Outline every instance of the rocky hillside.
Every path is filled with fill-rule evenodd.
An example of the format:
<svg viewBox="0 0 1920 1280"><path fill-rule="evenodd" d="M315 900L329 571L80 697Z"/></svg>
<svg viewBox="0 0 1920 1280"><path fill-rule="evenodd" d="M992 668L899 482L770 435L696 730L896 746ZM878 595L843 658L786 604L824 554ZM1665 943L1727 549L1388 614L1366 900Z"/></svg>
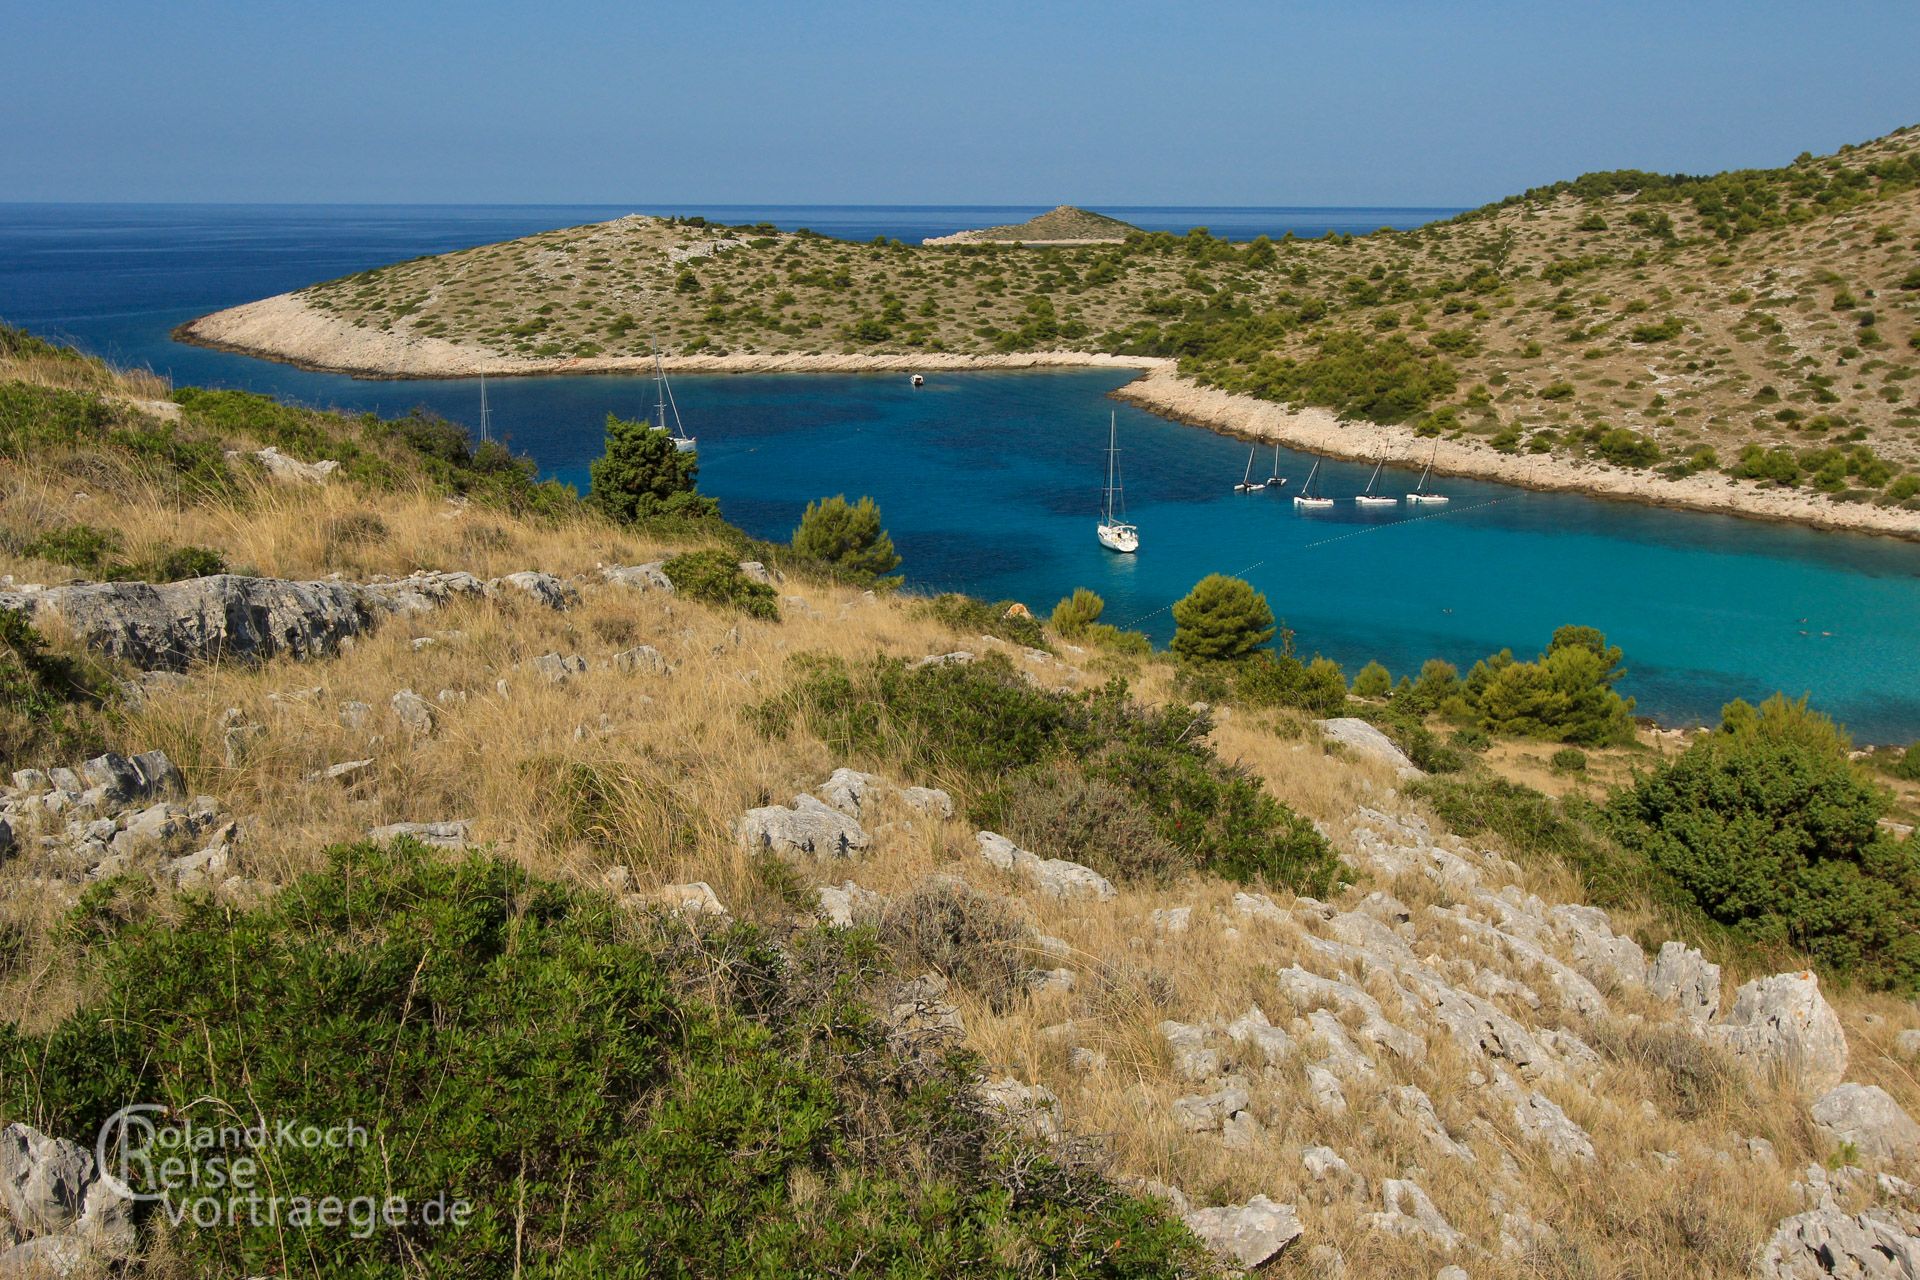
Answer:
<svg viewBox="0 0 1920 1280"><path fill-rule="evenodd" d="M356 371L459 372L615 368L650 351L774 366L808 355L890 361L1063 352L1177 359L1185 377L1256 400L1327 408L1347 420L1394 424L1540 464L1549 484L1558 464L1644 477L1705 475L1735 488L1790 490L1821 504L1869 504L1920 512L1920 276L1920 131L1909 129L1833 155L1704 179L1621 171L1550 185L1420 230L1234 246L1206 235L1128 234L1122 244L1063 247L854 245L809 235L633 217L385 267L207 318L182 330L191 339Z"/></svg>
<svg viewBox="0 0 1920 1280"><path fill-rule="evenodd" d="M1263 1274L1480 1277L1904 1275L1920 1263L1920 1012L1908 998L1824 982L1784 946L1743 941L1613 884L1607 911L1588 903L1603 877L1550 822L1448 826L1444 787L1365 720L1242 701L1195 706L1168 660L1042 627L1021 609L864 591L713 525L621 525L406 425L300 414L254 399L176 392L171 428L130 404L134 389L39 351L0 377L2 695L34 718L5 739L12 780L0 796L0 1270L176 1275L318 1270L627 1270L676 1256L690 1273L1173 1276L1265 1267ZM280 1187L470 1197L466 1229L174 1226L93 1165L99 1123L128 1101L208 1125L231 1116L371 1127L379 1142L272 1156ZM188 547L228 572L153 573ZM763 590L715 596L714 574Z"/></svg>
<svg viewBox="0 0 1920 1280"><path fill-rule="evenodd" d="M1069 205L1062 205L1019 224L975 229L923 240L924 245L947 245L993 243L1019 244L1029 246L1062 245L1121 244L1131 234L1140 234L1140 229L1121 220Z"/></svg>

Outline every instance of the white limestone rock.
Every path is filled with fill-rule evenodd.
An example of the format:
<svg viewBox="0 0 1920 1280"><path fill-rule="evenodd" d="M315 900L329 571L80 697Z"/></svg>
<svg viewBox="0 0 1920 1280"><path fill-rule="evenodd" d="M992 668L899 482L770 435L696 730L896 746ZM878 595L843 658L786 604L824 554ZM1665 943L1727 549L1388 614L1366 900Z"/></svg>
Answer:
<svg viewBox="0 0 1920 1280"><path fill-rule="evenodd" d="M1294 1048L1292 1039L1284 1029L1272 1025L1259 1005L1253 1005L1242 1017L1227 1025L1226 1034L1236 1044L1248 1048L1258 1055L1263 1064L1269 1066L1277 1065L1290 1056Z"/></svg>
<svg viewBox="0 0 1920 1280"><path fill-rule="evenodd" d="M1423 1190L1410 1179L1385 1179L1381 1186L1384 1209L1369 1216L1368 1223L1375 1230L1393 1234L1423 1237L1444 1250L1450 1251L1465 1242L1465 1237L1446 1220Z"/></svg>
<svg viewBox="0 0 1920 1280"><path fill-rule="evenodd" d="M1831 1203L1781 1221L1762 1253L1753 1273L1762 1280L1828 1280L1840 1276L1853 1280L1907 1280L1920 1275L1920 1237L1886 1209L1870 1209L1852 1216Z"/></svg>
<svg viewBox="0 0 1920 1280"><path fill-rule="evenodd" d="M93 1153L66 1139L49 1136L18 1121L0 1130L0 1200L15 1224L36 1235L62 1231L75 1222L83 1211L87 1187L95 1174Z"/></svg>
<svg viewBox="0 0 1920 1280"><path fill-rule="evenodd" d="M1198 1210L1185 1214L1183 1221L1190 1231L1220 1257L1249 1270L1260 1267L1277 1257L1305 1232L1292 1206L1280 1204L1263 1195L1256 1195L1245 1203Z"/></svg>
<svg viewBox="0 0 1920 1280"><path fill-rule="evenodd" d="M1206 1046L1206 1030L1199 1026L1165 1019L1156 1028L1169 1047L1175 1074L1186 1080L1204 1080L1220 1074L1221 1063L1218 1051Z"/></svg>
<svg viewBox="0 0 1920 1280"><path fill-rule="evenodd" d="M1850 1053L1840 1020L1820 994L1817 977L1809 970L1760 978L1739 987L1728 1021L1706 1028L1710 1037L1759 1072L1779 1068L1797 1076L1808 1093L1824 1091L1843 1081Z"/></svg>
<svg viewBox="0 0 1920 1280"><path fill-rule="evenodd" d="M1367 721L1352 716L1314 721L1315 725L1327 739L1340 744L1363 758L1373 760L1394 768L1400 777L1407 779L1423 777L1423 773L1387 735Z"/></svg>
<svg viewBox="0 0 1920 1280"><path fill-rule="evenodd" d="M871 838L856 820L810 795L795 795L790 807L770 806L749 810L735 822L735 836L744 847L754 850L843 858L870 846Z"/></svg>
<svg viewBox="0 0 1920 1280"><path fill-rule="evenodd" d="M1701 952L1677 941L1669 940L1662 945L1649 973L1647 986L1654 995L1674 1004L1683 1017L1698 1026L1706 1026L1718 1015L1721 1001L1721 967L1708 961Z"/></svg>
<svg viewBox="0 0 1920 1280"><path fill-rule="evenodd" d="M863 805L880 791L884 784L879 777L843 767L835 770L826 782L816 789L816 794L829 805L852 818L859 819L862 815Z"/></svg>
<svg viewBox="0 0 1920 1280"><path fill-rule="evenodd" d="M465 820L445 820L430 822L400 822L372 828L367 832L368 838L381 844L403 837L410 838L428 846L453 851L462 851L468 848L470 824Z"/></svg>
<svg viewBox="0 0 1920 1280"><path fill-rule="evenodd" d="M1516 1126L1529 1140L1547 1147L1552 1162L1558 1166L1570 1161L1590 1163L1597 1159L1590 1135L1569 1117L1557 1104L1540 1092L1533 1091L1515 1105L1512 1115Z"/></svg>
<svg viewBox="0 0 1920 1280"><path fill-rule="evenodd" d="M1060 859L1043 859L1017 846L1005 837L993 832L981 831L976 837L982 858L990 864L1028 879L1042 894L1059 899L1091 898L1097 900L1110 900L1117 896L1117 890L1107 879L1083 865Z"/></svg>
<svg viewBox="0 0 1920 1280"><path fill-rule="evenodd" d="M1850 1144L1864 1161L1886 1164L1920 1159L1920 1125L1880 1086L1844 1082L1824 1093L1812 1104L1811 1115L1817 1129L1833 1142Z"/></svg>
<svg viewBox="0 0 1920 1280"><path fill-rule="evenodd" d="M902 800L908 807L926 816L941 820L951 819L955 812L953 800L948 793L941 789L915 786L904 788L899 793Z"/></svg>
<svg viewBox="0 0 1920 1280"><path fill-rule="evenodd" d="M656 896L668 909L688 919L707 917L722 921L726 920L729 914L710 884L702 881L663 886Z"/></svg>

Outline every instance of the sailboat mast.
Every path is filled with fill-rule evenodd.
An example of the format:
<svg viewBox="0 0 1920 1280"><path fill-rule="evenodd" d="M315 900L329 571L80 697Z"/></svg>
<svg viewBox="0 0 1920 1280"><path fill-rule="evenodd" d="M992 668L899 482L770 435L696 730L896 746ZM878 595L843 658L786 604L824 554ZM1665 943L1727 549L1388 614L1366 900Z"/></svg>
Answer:
<svg viewBox="0 0 1920 1280"><path fill-rule="evenodd" d="M663 364L657 348L655 354L656 406L656 417L654 425L660 430L668 430L666 414L666 396Z"/></svg>
<svg viewBox="0 0 1920 1280"><path fill-rule="evenodd" d="M1110 434L1108 454L1109 468L1106 487L1104 492L1105 508L1104 515L1108 523L1112 523L1114 500L1114 483L1117 458L1117 411L1110 414Z"/></svg>

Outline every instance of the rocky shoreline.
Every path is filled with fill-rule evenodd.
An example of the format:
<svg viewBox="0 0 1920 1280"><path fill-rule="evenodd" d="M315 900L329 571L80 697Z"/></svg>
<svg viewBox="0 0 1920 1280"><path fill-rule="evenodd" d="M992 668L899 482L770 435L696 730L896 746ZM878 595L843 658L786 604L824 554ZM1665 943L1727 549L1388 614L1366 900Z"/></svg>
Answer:
<svg viewBox="0 0 1920 1280"><path fill-rule="evenodd" d="M652 356L616 356L531 358L499 355L437 338L363 328L319 311L292 292L216 312L178 326L171 334L176 341L284 363L311 371L344 374L370 380L436 379L630 373L652 371ZM1002 354L922 353L837 354L831 353L668 355L662 361L671 372L917 372L1084 367L1104 367L1145 370L1173 363L1165 359L1067 351Z"/></svg>
<svg viewBox="0 0 1920 1280"><path fill-rule="evenodd" d="M1311 407L1301 409L1204 386L1167 367L1157 367L1113 393L1117 397L1178 421L1338 458L1371 461L1382 457L1401 466L1423 466L1431 452L1435 473L1487 480L1529 489L1580 493L1593 497L1920 540L1920 511L1832 501L1822 495L1799 490L1767 489L1713 471L1679 479L1546 455L1504 454L1475 439L1420 439L1410 427L1341 419L1329 410Z"/></svg>
<svg viewBox="0 0 1920 1280"><path fill-rule="evenodd" d="M1117 397L1181 422L1339 458L1419 465L1433 452L1434 471L1523 487L1920 541L1920 511L1836 501L1802 490L1769 489L1712 472L1678 479L1545 455L1504 454L1475 439L1421 439L1409 428L1342 419L1324 408L1297 408L1204 386L1179 374L1173 359L1069 351L1004 354L913 353L676 355L665 358L667 368L680 372L919 372L1090 367L1140 370L1143 376L1114 392ZM362 328L314 309L294 292L206 315L174 330L176 340L321 371L372 379L454 378L636 373L652 368L650 356L528 358L498 355L437 338Z"/></svg>

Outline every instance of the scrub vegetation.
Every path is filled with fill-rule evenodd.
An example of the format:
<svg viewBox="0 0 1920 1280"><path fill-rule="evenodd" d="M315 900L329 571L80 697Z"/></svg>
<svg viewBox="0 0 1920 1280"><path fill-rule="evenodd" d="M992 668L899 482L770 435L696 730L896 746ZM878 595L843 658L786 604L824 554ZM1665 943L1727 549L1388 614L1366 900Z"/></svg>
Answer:
<svg viewBox="0 0 1920 1280"><path fill-rule="evenodd" d="M1183 373L1230 391L1412 428L1424 435L1477 438L1505 452L1559 456L1676 476L1715 471L1751 484L1805 489L1842 501L1915 504L1920 486L1920 129L1909 128L1826 157L1803 155L1787 166L1699 177L1616 171L1550 184L1421 229L1233 244L1198 229L1184 235L1105 229L1120 242L1094 245L846 243L817 235L637 216L389 266L310 287L301 299L357 326L447 340L498 356L540 359L644 355L654 343L670 355L1102 352L1176 358Z"/></svg>

